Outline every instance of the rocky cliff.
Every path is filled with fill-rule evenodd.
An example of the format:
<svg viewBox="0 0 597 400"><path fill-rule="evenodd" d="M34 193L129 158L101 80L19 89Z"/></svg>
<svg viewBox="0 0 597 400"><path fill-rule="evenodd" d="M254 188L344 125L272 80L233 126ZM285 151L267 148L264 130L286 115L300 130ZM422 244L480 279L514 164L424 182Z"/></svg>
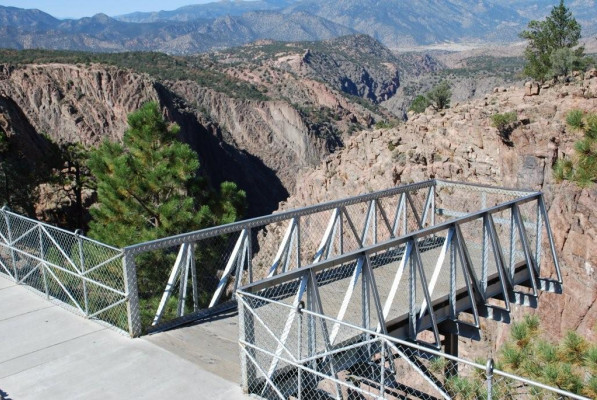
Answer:
<svg viewBox="0 0 597 400"><path fill-rule="evenodd" d="M300 176L295 190L283 208L292 208L435 177L446 179L542 190L545 194L557 249L564 273L565 286L563 295L543 294L537 311L543 320L545 329L556 338L570 328L592 340L597 340L597 311L594 306L597 295L597 258L593 251L597 245L597 219L594 212L597 201L596 187L581 189L571 183L555 183L551 168L559 157L572 154L574 142L579 139L579 134L566 129L565 116L571 108L597 112L597 71L593 70L584 76L580 76L570 83L532 89L522 87L498 88L484 98L466 103L454 104L453 108L437 113L430 110L422 114L412 115L410 121L393 129L363 132L347 141L345 149L326 158L319 167ZM517 121L509 137L504 139L491 125L490 116L511 111L517 113ZM497 343L503 341L508 326L503 324L485 331L488 339ZM540 91L540 95L529 95Z"/></svg>
<svg viewBox="0 0 597 400"><path fill-rule="evenodd" d="M323 156L341 145L350 125L368 126L374 122L371 111L350 102L336 90L314 80L303 80L289 73L281 73L276 84L271 85L272 96L267 100L244 98L210 88L190 80L164 81L126 69L98 64L49 64L0 65L0 99L11 105L12 115L20 115L31 129L5 127L18 135L32 132L39 137L46 135L56 143L79 142L88 147L94 146L106 139L120 140L127 126L126 116L147 101L159 101L169 119L181 125L181 138L192 146L199 154L203 172L215 185L227 179L236 182L249 194L249 216L266 214L275 209L294 187L299 169L316 166ZM241 68L226 70L232 83L241 81L233 77L241 74ZM1 115L6 126L16 119L2 109ZM38 157L43 151L40 147L27 144L30 148L39 150L24 152ZM22 143L35 143L29 136ZM322 112L330 118L323 118Z"/></svg>

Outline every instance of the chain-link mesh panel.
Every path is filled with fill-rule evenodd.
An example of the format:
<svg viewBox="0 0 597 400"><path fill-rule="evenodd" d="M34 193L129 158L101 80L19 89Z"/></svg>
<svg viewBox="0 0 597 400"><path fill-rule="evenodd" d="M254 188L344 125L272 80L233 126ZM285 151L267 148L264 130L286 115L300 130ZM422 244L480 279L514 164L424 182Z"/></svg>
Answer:
<svg viewBox="0 0 597 400"><path fill-rule="evenodd" d="M210 310L227 302L237 287L332 258L421 229L421 219L432 198L431 182L400 188L332 203L307 209L288 212L288 217L273 215L245 223L241 222L220 228L223 233L207 230L187 234L188 238L164 239L127 248L135 253L143 327L153 330L209 314ZM338 300L335 312L339 313L346 288L336 289L332 283L323 295ZM192 256L182 248L186 245L194 248ZM332 281L345 271L336 268ZM355 295L362 296L360 287L355 290ZM352 318L355 314L351 309L347 315Z"/></svg>
<svg viewBox="0 0 597 400"><path fill-rule="evenodd" d="M252 294L243 291L239 295L250 312L240 311L250 317L244 318L242 346L247 390L265 398L411 398L501 398L510 394L512 389L500 382L493 382L482 366L378 334L386 328L396 335L423 343L440 345L442 337L436 326L447 319L457 321L460 312L472 313L472 318L465 318L472 329L478 324L479 313L490 318L508 313L509 300L517 293L528 293L529 286L539 275L538 266L543 248L541 235L547 233L542 217L541 198L533 194L458 185L444 184L436 191L423 188L398 196L345 207L338 214L328 214L327 232L339 231L345 247L356 249L365 244L362 250L336 263L332 260L308 266L291 275L258 285L266 288ZM459 190L466 192L455 196L455 201L441 197ZM389 238L390 243L374 245L381 238ZM442 219L453 223L435 227ZM453 209L437 209L447 204Z"/></svg>
<svg viewBox="0 0 597 400"><path fill-rule="evenodd" d="M110 326L125 332L128 328L128 322L126 305L127 297L124 283L122 257L122 251L69 232L2 210L0 217L0 273L6 273L19 283L23 284L52 301L70 310L96 320L105 322Z"/></svg>
<svg viewBox="0 0 597 400"><path fill-rule="evenodd" d="M238 292L240 300L241 358L243 365L243 386L246 392L265 399L403 399L407 398L428 399L448 398L453 399L520 399L559 398L573 394L542 386L530 381L494 370L492 362L481 364L450 356L444 353L380 334L297 306L295 302L280 301L281 286L254 294ZM338 325L345 340L332 343L330 336L333 325ZM300 280L291 282L296 288L300 287Z"/></svg>

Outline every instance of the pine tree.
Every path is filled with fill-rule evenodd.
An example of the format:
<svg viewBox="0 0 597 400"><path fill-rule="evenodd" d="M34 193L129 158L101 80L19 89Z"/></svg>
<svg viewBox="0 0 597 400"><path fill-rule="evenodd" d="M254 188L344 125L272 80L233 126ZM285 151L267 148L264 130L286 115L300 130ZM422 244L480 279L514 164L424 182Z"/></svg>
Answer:
<svg viewBox="0 0 597 400"><path fill-rule="evenodd" d="M574 332L569 331L559 345L550 342L542 338L538 316L526 316L522 322L512 324L511 337L502 348L498 362L498 368L552 386L578 394L582 394L592 397L596 394L592 385L595 379L595 369L592 363L592 357L597 351L597 346L591 344ZM539 391L535 394L537 398L551 398L548 392ZM515 393L517 388L509 388L510 392Z"/></svg>
<svg viewBox="0 0 597 400"><path fill-rule="evenodd" d="M523 73L528 76L539 81L543 81L561 71L562 58L571 67L581 67L586 64L583 47L573 48L578 45L581 34L581 27L562 0L559 4L553 8L549 16L543 21L534 20L529 22L528 29L520 33L521 38L528 40L528 45L525 51L525 56L527 60ZM571 49L571 52L559 53L554 56L555 52L562 49ZM554 60L558 61L557 69L553 69Z"/></svg>
<svg viewBox="0 0 597 400"><path fill-rule="evenodd" d="M98 205L91 209L90 235L100 240L120 247L140 242L198 229L207 225L230 222L237 218L244 204L244 192L238 190L234 183L224 183L219 194L213 193L197 175L199 164L198 156L189 146L177 140L178 125L167 123L155 102L150 102L128 117L129 128L125 133L122 144L105 142L96 150L91 152L89 166L97 181Z"/></svg>

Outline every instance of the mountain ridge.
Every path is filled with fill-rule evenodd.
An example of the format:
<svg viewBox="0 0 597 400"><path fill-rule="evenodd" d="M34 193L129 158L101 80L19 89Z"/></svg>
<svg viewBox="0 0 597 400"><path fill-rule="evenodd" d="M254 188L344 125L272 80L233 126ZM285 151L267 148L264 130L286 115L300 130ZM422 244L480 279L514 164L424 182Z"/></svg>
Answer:
<svg viewBox="0 0 597 400"><path fill-rule="evenodd" d="M437 43L494 42L510 42L518 39L518 33L525 28L530 18L543 18L550 10L547 0L518 0L512 3L501 0L437 0L406 2L395 0L377 1L343 0L331 3L323 0L260 0L255 2L245 1L228 1L183 7L176 10L145 14L137 13L127 16L110 17L104 14L73 20L60 20L40 11L0 6L0 42L3 47L22 49L30 48L62 49L92 51L159 51L171 54L191 54L236 46L263 39L288 41L321 40L356 33L366 33L392 49ZM597 6L593 0L571 2L570 7L585 29L585 37L597 31Z"/></svg>

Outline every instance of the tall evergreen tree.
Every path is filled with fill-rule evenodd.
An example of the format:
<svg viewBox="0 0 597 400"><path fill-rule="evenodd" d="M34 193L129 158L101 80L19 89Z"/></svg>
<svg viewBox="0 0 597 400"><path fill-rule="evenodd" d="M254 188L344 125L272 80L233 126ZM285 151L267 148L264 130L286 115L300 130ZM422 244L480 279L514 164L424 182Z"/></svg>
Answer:
<svg viewBox="0 0 597 400"><path fill-rule="evenodd" d="M90 152L89 167L97 182L98 205L91 209L90 235L102 241L121 247L134 243L198 229L209 224L230 222L236 219L244 203L244 192L238 190L233 183L225 183L217 196L196 176L199 165L198 155L188 146L177 140L178 126L167 122L162 115L156 102L150 102L128 117L129 128L125 133L122 144L105 141L97 150Z"/></svg>
<svg viewBox="0 0 597 400"><path fill-rule="evenodd" d="M525 52L525 56L527 60L523 73L527 76L540 81L543 81L558 72L552 69L553 58L553 53L564 48L571 49L578 45L578 42L581 36L581 27L574 17L569 9L564 5L564 0L560 0L559 5L555 6L548 17L543 21L534 20L529 22L528 26L528 30L521 32L520 37L529 41ZM584 48L581 46L572 50L572 55L576 59L569 61L573 65L583 65L585 60L584 53Z"/></svg>

